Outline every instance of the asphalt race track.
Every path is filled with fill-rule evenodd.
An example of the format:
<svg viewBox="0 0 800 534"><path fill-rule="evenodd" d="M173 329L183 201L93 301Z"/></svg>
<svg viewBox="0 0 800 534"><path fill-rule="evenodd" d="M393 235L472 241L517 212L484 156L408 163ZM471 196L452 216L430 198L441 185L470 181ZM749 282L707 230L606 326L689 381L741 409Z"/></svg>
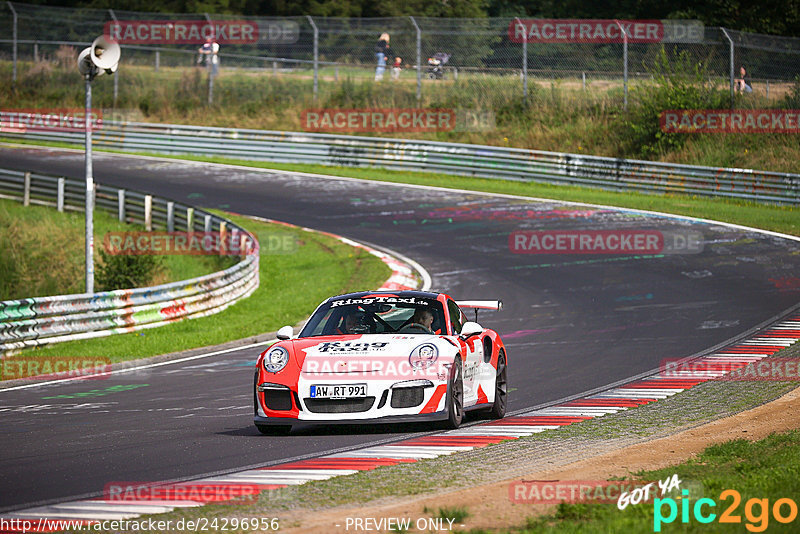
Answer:
<svg viewBox="0 0 800 534"><path fill-rule="evenodd" d="M99 153L94 158L95 181L145 191L195 205L257 215L335 233L398 251L422 264L432 276L433 288L461 299L503 299L504 311L482 314L480 323L500 331L509 352L510 411L517 411L602 386L658 367L662 359L683 357L714 346L782 312L797 302L799 294L790 282L800 271L800 243L731 227L621 211L342 179L327 179ZM262 437L252 425L252 366L260 349L252 348L95 381L83 381L0 392L0 449L0 511L100 492L108 482L183 479L248 466L261 465L431 430L425 427L335 428L304 429L287 437ZM656 230L678 234L700 233L705 241L702 252L657 255L617 254L521 254L510 251L509 234L519 230L555 230ZM0 148L0 166L83 178L83 153L55 150Z"/></svg>

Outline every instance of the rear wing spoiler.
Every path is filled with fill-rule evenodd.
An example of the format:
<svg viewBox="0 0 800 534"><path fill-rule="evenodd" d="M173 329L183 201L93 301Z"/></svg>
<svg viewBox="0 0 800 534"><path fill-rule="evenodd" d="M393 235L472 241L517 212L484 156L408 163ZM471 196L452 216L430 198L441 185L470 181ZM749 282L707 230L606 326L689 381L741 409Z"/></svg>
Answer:
<svg viewBox="0 0 800 534"><path fill-rule="evenodd" d="M498 311L502 309L502 300L466 300L464 301L456 301L457 305L463 310L470 309L475 309L475 322L478 322L478 310L482 309L487 310Z"/></svg>

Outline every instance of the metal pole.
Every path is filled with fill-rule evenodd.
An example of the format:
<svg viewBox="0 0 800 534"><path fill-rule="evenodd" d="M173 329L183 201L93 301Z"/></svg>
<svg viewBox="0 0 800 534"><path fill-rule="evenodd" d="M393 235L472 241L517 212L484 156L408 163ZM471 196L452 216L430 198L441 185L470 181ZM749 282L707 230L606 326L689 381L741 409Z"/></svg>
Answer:
<svg viewBox="0 0 800 534"><path fill-rule="evenodd" d="M619 21L615 19L616 24L620 30L623 36L623 65L624 73L623 77L624 87L624 110L627 110L628 104L628 34Z"/></svg>
<svg viewBox="0 0 800 534"><path fill-rule="evenodd" d="M729 43L729 62L730 98L730 108L734 110L734 101L735 97L734 90L734 78L735 74L734 72L735 68L734 61L734 42L724 27L720 27L721 30Z"/></svg>
<svg viewBox="0 0 800 534"><path fill-rule="evenodd" d="M86 184L85 199L85 275L86 293L90 294L94 293L94 273L93 254L94 250L93 235L94 183L92 173L92 136L91 113L91 74L87 73L85 76L85 180Z"/></svg>
<svg viewBox="0 0 800 534"><path fill-rule="evenodd" d="M527 101L528 93L528 80L527 63L528 65L527 56L527 30L525 26L519 18L515 18L518 27L522 27L523 31L523 95L525 100Z"/></svg>
<svg viewBox="0 0 800 534"><path fill-rule="evenodd" d="M114 71L113 92L113 108L116 109L117 102L118 98L118 69ZM111 17L114 22L118 24L118 19L117 19L113 10L109 8L108 10Z"/></svg>
<svg viewBox="0 0 800 534"><path fill-rule="evenodd" d="M65 197L65 178L59 177L57 183L57 209L60 213L64 211Z"/></svg>
<svg viewBox="0 0 800 534"><path fill-rule="evenodd" d="M13 63L12 80L13 83L16 83L17 79L17 52L18 24L18 20L17 13L13 6L10 0L7 4L9 8L12 12L13 18L13 24L12 37L13 41L12 58Z"/></svg>
<svg viewBox="0 0 800 534"><path fill-rule="evenodd" d="M409 16L410 19L416 30L416 59L417 81L417 85L416 98L418 102L421 100L421 78L422 74L421 67L421 31L415 20L413 16Z"/></svg>
<svg viewBox="0 0 800 534"><path fill-rule="evenodd" d="M154 71L158 73L160 66L160 50L157 49L155 52L155 58Z"/></svg>
<svg viewBox="0 0 800 534"><path fill-rule="evenodd" d="M213 59L213 51L211 55L208 59L207 57L208 77L208 104L209 106L213 104L213 74L214 68ZM213 23L208 13L204 13L206 20L213 30Z"/></svg>
<svg viewBox="0 0 800 534"><path fill-rule="evenodd" d="M316 102L318 96L318 29L311 16L307 14L307 18L313 29L314 34L313 41L313 98Z"/></svg>

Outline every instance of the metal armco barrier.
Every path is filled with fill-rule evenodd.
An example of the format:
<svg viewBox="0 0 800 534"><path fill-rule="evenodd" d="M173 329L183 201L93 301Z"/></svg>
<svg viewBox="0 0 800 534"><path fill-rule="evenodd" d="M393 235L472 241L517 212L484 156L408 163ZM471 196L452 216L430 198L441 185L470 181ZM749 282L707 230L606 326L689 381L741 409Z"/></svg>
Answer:
<svg viewBox="0 0 800 534"><path fill-rule="evenodd" d="M779 204L800 204L800 174L794 174L731 168L717 168L490 146L339 135L155 124L106 122L101 129L94 132L95 146L109 149L168 154L185 154L292 163L307 163L342 166L371 166L399 170L424 171L488 178L586 186L614 190L724 197ZM84 133L28 131L20 133L1 133L6 137L81 143Z"/></svg>
<svg viewBox="0 0 800 534"><path fill-rule="evenodd" d="M151 287L94 293L30 298L0 302L0 352L65 341L105 336L161 326L178 320L201 317L222 311L231 304L250 295L259 285L259 257L257 253L248 255L228 269L197 278ZM254 236L231 221L193 207L128 190L123 190L96 184L96 208L116 214L121 220L143 224L148 217L154 227L173 230L229 232L233 239L247 238L256 243ZM0 197L21 200L28 199L30 204L57 206L70 210L83 211L85 182L40 174L0 169Z"/></svg>

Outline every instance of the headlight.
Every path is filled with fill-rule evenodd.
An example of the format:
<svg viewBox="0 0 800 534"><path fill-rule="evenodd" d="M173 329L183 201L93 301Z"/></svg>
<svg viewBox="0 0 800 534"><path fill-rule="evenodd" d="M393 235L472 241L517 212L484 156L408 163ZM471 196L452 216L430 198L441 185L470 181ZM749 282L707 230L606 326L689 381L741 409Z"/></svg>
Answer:
<svg viewBox="0 0 800 534"><path fill-rule="evenodd" d="M263 365L266 371L276 373L284 368L288 362L289 358L289 353L285 348L278 346L269 349L265 355L263 361Z"/></svg>
<svg viewBox="0 0 800 534"><path fill-rule="evenodd" d="M411 353L409 357L409 363L413 369L424 369L429 367L435 363L438 358L438 349L435 344L425 343L415 348Z"/></svg>

